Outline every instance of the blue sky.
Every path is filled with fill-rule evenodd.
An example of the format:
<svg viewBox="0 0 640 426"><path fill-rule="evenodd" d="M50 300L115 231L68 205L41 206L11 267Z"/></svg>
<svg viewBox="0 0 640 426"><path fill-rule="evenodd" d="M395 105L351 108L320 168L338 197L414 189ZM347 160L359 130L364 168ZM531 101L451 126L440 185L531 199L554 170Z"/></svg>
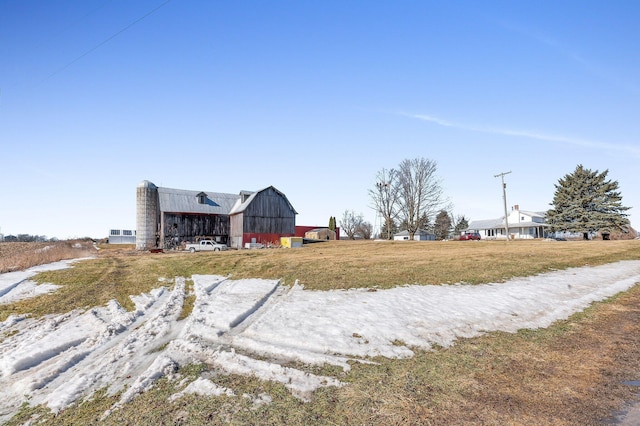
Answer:
<svg viewBox="0 0 640 426"><path fill-rule="evenodd" d="M548 210L558 180L581 164L593 170L609 170L609 177L618 182L634 228L639 226L640 191L635 173L640 161L640 3L633 1L503 1L490 2L260 1L124 0L41 1L0 0L0 233L25 233L59 237L106 237L110 228L135 228L135 190L143 179L164 187L234 193L274 186L285 193L298 212L298 225L327 225L329 217L351 210L378 224L366 191L374 186L378 170L396 167L403 159L421 157L437 161L439 178L455 212L473 220L501 217L503 210L500 180L494 175L507 171L507 204L534 211Z"/></svg>

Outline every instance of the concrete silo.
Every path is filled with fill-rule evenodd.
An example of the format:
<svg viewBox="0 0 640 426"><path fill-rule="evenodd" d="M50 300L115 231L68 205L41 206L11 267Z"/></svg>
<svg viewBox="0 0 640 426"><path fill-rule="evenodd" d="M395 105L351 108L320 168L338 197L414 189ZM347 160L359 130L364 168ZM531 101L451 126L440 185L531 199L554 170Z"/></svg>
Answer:
<svg viewBox="0 0 640 426"><path fill-rule="evenodd" d="M158 189L151 181L143 180L137 187L137 194L136 201L137 205L136 214L136 250L148 250L157 247L157 239L159 211Z"/></svg>

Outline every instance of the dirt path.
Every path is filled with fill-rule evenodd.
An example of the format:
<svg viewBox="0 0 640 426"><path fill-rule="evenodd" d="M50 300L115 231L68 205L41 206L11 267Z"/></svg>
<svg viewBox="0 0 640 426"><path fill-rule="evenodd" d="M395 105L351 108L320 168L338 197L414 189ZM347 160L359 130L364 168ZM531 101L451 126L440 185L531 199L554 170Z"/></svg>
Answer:
<svg viewBox="0 0 640 426"><path fill-rule="evenodd" d="M469 404L470 411L483 412L489 407L496 408L497 413L487 416L493 420L504 418L521 425L518 420L530 418L535 424L551 424L584 425L623 421L625 414L618 411L619 406L628 408L635 403L635 411L628 416L625 425L637 425L639 387L628 386L623 382L640 379L640 286L636 286L610 303L602 306L594 316L569 326L572 330L546 347L536 347L536 342L522 343L531 345L530 352L524 348L520 355L509 360L499 373L488 366L481 378L481 389Z"/></svg>

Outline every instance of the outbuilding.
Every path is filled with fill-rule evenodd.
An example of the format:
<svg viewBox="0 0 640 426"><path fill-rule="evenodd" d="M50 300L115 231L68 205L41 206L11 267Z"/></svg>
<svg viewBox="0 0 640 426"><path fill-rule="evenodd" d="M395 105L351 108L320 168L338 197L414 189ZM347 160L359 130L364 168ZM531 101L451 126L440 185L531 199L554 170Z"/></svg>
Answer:
<svg viewBox="0 0 640 426"><path fill-rule="evenodd" d="M312 240L325 240L323 241L332 240L336 240L336 232L328 228L315 228L311 230L306 232L304 238Z"/></svg>
<svg viewBox="0 0 640 426"><path fill-rule="evenodd" d="M424 230L419 229L415 233L413 239L417 241L435 241L435 235ZM410 234L408 230L405 230L398 233L394 234L394 240L410 240Z"/></svg>

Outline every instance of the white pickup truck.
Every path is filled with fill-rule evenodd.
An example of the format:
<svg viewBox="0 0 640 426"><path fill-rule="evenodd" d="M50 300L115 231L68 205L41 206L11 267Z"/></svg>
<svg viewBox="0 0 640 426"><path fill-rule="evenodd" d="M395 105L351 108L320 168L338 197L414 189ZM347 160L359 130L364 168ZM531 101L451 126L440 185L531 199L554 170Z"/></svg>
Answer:
<svg viewBox="0 0 640 426"><path fill-rule="evenodd" d="M227 244L222 244L212 240L202 240L196 244L186 244L185 250L192 252L201 251L223 251L228 249Z"/></svg>

